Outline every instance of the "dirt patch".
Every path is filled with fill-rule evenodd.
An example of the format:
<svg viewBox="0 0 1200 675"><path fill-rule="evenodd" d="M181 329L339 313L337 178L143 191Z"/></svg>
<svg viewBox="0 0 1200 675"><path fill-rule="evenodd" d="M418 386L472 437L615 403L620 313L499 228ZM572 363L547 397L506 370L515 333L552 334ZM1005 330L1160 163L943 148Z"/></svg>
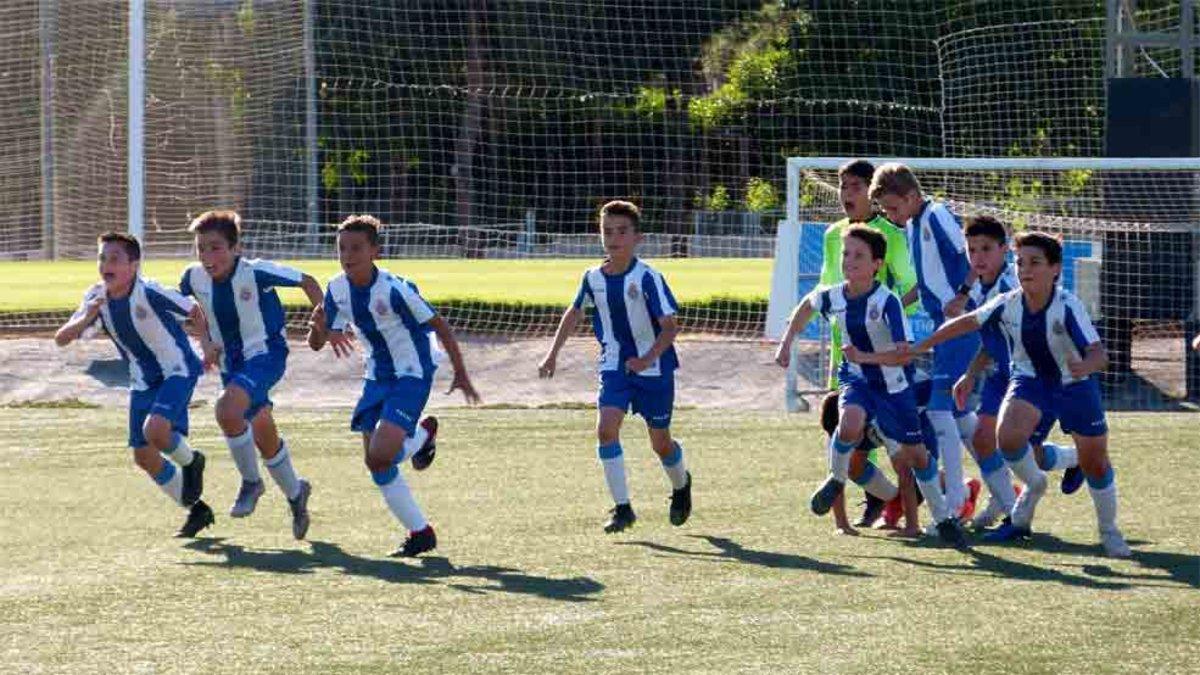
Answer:
<svg viewBox="0 0 1200 675"><path fill-rule="evenodd" d="M0 341L0 406L68 401L105 406L127 406L127 371L111 343L106 338L82 341L60 350L49 338L25 338ZM593 403L598 383L594 365L599 346L590 338L571 339L560 356L557 375L552 380L539 380L536 368L550 341L472 337L462 342L468 368L485 404L532 407ZM765 342L710 339L684 339L677 344L682 365L677 374L677 405L708 409L783 410L783 373L772 361L774 346ZM293 342L287 375L272 394L277 405L310 408L348 408L355 403L361 388L361 356L337 360L329 349L316 354L300 342ZM464 405L461 395L444 396L451 370L447 364L439 372L430 408ZM221 383L214 373L202 378L193 399L212 405Z"/></svg>

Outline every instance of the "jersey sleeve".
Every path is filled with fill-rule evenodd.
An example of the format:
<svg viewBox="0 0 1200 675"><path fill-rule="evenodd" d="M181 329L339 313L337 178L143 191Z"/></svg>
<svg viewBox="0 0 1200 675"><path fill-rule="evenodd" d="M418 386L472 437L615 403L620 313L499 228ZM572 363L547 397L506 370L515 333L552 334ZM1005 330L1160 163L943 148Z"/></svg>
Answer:
<svg viewBox="0 0 1200 675"><path fill-rule="evenodd" d="M417 287L410 282L401 280L392 286L391 295L391 302L395 311L400 312L406 309L419 324L425 324L436 316L436 312L419 293Z"/></svg>
<svg viewBox="0 0 1200 675"><path fill-rule="evenodd" d="M893 342L897 344L902 343L909 343L913 341L911 330L899 299L896 295L890 294L885 302L883 314L889 328Z"/></svg>
<svg viewBox="0 0 1200 675"><path fill-rule="evenodd" d="M1064 315L1064 321L1067 331L1076 347L1081 354L1091 345L1100 342L1100 338L1091 321L1086 310L1077 298L1071 296L1066 299Z"/></svg>
<svg viewBox="0 0 1200 675"><path fill-rule="evenodd" d="M909 253L907 237L904 232L894 227L889 222L887 233L887 251L885 257L885 264L895 282L894 291L901 297L917 285L917 280L911 257Z"/></svg>
<svg viewBox="0 0 1200 675"><path fill-rule="evenodd" d="M339 310L339 306L333 298L331 285L327 286L322 306L324 310L325 322L325 329L335 331L344 331L349 323L348 318L342 315Z"/></svg>
<svg viewBox="0 0 1200 675"><path fill-rule="evenodd" d="M826 286L837 284L842 280L840 255L841 251L841 223L840 221L829 226L824 233L822 265L818 284Z"/></svg>
<svg viewBox="0 0 1200 675"><path fill-rule="evenodd" d="M819 286L814 289L801 300L801 304L807 302L811 310L819 315L827 321L829 320L829 314L831 306L830 291L829 287Z"/></svg>
<svg viewBox="0 0 1200 675"><path fill-rule="evenodd" d="M76 320L86 315L89 305L98 298L102 296L105 292L104 288L102 284L95 284L86 290L81 302L70 318L70 322ZM90 326L96 323L96 318L100 316L98 314L86 325Z"/></svg>
<svg viewBox="0 0 1200 675"><path fill-rule="evenodd" d="M301 284L304 274L297 269L265 260L254 260L249 262L253 271L256 283L260 289L272 287L297 287Z"/></svg>
<svg viewBox="0 0 1200 675"><path fill-rule="evenodd" d="M966 255L967 246L961 223L956 215L943 205L939 205L930 213L932 225L940 229L946 240L957 253Z"/></svg>
<svg viewBox="0 0 1200 675"><path fill-rule="evenodd" d="M179 285L179 293L185 296L193 296L194 294L191 281L191 274L194 266L188 266L183 273Z"/></svg>
<svg viewBox="0 0 1200 675"><path fill-rule="evenodd" d="M1003 310L1011 296L1011 293L1005 293L996 296L978 308L965 315L974 317L980 327L995 325L1003 314Z"/></svg>
<svg viewBox="0 0 1200 675"><path fill-rule="evenodd" d="M572 307L577 310L583 309L593 303L591 295L591 291L588 282L588 275L586 271L582 276L580 286L572 303Z"/></svg>
<svg viewBox="0 0 1200 675"><path fill-rule="evenodd" d="M651 316L656 319L675 315L679 309L664 277L648 270L643 277L642 287Z"/></svg>
<svg viewBox="0 0 1200 675"><path fill-rule="evenodd" d="M154 282L146 282L146 295L149 302L157 313L186 317L196 305L194 301L178 292L164 287Z"/></svg>

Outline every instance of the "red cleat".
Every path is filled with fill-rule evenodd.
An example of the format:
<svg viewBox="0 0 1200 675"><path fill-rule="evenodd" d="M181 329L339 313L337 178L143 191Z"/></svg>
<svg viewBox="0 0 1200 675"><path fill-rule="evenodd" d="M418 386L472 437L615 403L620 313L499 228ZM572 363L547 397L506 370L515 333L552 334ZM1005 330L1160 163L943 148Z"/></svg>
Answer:
<svg viewBox="0 0 1200 675"><path fill-rule="evenodd" d="M886 503L882 512L882 527L889 529L896 529L900 520L903 515L903 506L901 494L897 494L897 496Z"/></svg>
<svg viewBox="0 0 1200 675"><path fill-rule="evenodd" d="M968 490L968 494L958 514L959 521L969 521L975 513L978 499L982 489L982 484L980 480L976 478L970 478L964 483Z"/></svg>

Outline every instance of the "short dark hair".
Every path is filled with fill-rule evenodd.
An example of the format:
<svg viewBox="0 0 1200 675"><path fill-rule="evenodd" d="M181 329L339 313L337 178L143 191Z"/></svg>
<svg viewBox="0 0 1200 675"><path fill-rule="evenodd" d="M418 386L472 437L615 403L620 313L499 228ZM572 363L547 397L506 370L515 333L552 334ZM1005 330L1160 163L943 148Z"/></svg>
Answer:
<svg viewBox="0 0 1200 675"><path fill-rule="evenodd" d="M126 232L112 231L108 231L98 236L97 242L99 246L109 243L117 243L122 245L128 257L131 261L138 261L141 257L141 246L137 238Z"/></svg>
<svg viewBox="0 0 1200 675"><path fill-rule="evenodd" d="M867 160L863 159L855 159L842 164L838 169L837 174L840 182L847 175L858 177L869 185L875 172L875 168L873 164Z"/></svg>
<svg viewBox="0 0 1200 675"><path fill-rule="evenodd" d="M886 257L887 245L886 237L878 231L868 226L859 224L855 224L850 226L843 235L843 240L853 237L859 239L869 246L872 255L872 259L881 260Z"/></svg>
<svg viewBox="0 0 1200 675"><path fill-rule="evenodd" d="M821 425L824 430L829 436L833 436L836 432L839 422L840 409L839 408L839 391L833 390L826 394L821 402L820 415Z"/></svg>
<svg viewBox="0 0 1200 675"><path fill-rule="evenodd" d="M188 227L188 232L197 235L209 232L216 232L222 235L231 246L237 245L240 239L241 227L241 218L237 212L230 210L211 210L203 213L192 220Z"/></svg>
<svg viewBox="0 0 1200 675"><path fill-rule="evenodd" d="M1062 244L1058 237L1044 232L1036 231L1026 231L1016 235L1014 243L1017 247L1031 246L1040 249L1044 254L1050 264L1062 264Z"/></svg>
<svg viewBox="0 0 1200 675"><path fill-rule="evenodd" d="M383 225L377 217L371 215L361 214L347 216L338 226L337 229L338 234L345 232L357 232L364 233L372 246L378 246L379 242L379 232Z"/></svg>
<svg viewBox="0 0 1200 675"><path fill-rule="evenodd" d="M631 202L623 200L613 200L604 204L599 211L599 219L601 222L605 216L623 216L629 219L634 228L640 230L640 217L641 213L639 208Z"/></svg>
<svg viewBox="0 0 1200 675"><path fill-rule="evenodd" d="M1007 242L1007 231L1003 223L993 216L985 215L980 215L967 218L964 228L964 234L966 237L983 236L989 237L995 240L998 244L1003 245Z"/></svg>

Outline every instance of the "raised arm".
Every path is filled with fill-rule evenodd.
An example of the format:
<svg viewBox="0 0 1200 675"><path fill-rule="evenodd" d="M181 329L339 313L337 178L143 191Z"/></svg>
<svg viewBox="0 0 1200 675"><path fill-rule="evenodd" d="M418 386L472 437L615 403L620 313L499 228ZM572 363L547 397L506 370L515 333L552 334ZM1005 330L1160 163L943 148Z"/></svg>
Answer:
<svg viewBox="0 0 1200 675"><path fill-rule="evenodd" d="M84 304L72 316L56 333L54 339L57 346L64 347L80 337L90 324L95 321L106 299L105 295L101 293L96 297L85 300Z"/></svg>
<svg viewBox="0 0 1200 675"><path fill-rule="evenodd" d="M981 326L973 312L945 322L932 334L916 346L915 352L926 352L938 345L953 339L979 330Z"/></svg>
<svg viewBox="0 0 1200 675"><path fill-rule="evenodd" d="M305 273L302 278L299 286L306 296L313 308L320 306L323 302L323 293L319 282L313 277Z"/></svg>

